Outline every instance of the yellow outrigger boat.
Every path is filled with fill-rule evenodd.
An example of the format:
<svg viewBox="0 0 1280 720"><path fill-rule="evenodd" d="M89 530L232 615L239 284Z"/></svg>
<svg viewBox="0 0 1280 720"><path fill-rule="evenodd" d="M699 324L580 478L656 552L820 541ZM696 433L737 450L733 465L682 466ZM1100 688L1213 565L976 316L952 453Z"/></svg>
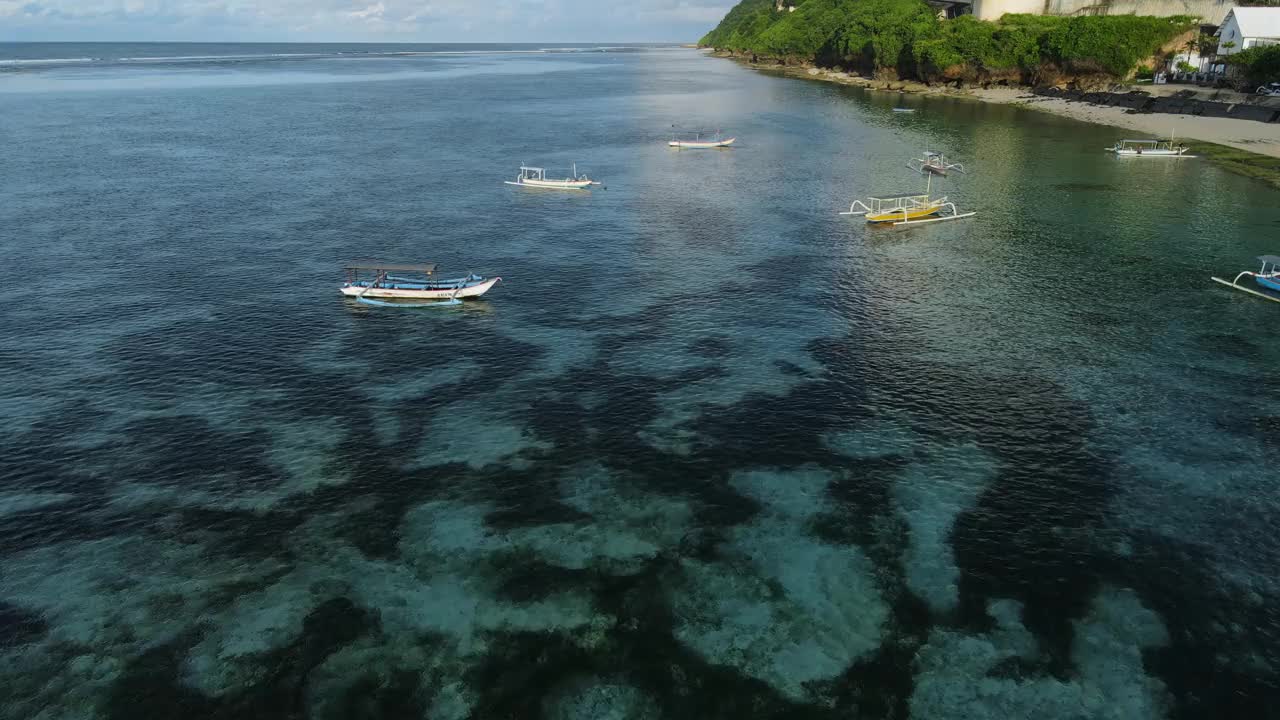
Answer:
<svg viewBox="0 0 1280 720"><path fill-rule="evenodd" d="M868 223L893 225L921 224L959 219L974 216L977 212L959 213L954 203L949 201L946 196L932 197L930 193L932 176L928 175L926 192L922 194L902 194L880 195L868 197L866 201L854 200L849 209L840 215L864 216Z"/></svg>
<svg viewBox="0 0 1280 720"><path fill-rule="evenodd" d="M869 197L867 204L855 200L855 204L864 206L866 210L863 214L869 223L893 223L910 221L937 215L943 208L945 199L932 199L927 195L895 196L889 197ZM859 214L854 211L847 214Z"/></svg>

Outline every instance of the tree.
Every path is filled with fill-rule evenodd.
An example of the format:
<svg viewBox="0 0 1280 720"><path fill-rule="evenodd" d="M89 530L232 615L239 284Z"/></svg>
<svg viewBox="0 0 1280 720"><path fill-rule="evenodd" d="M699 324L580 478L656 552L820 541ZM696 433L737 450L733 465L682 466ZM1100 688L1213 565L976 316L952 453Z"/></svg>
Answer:
<svg viewBox="0 0 1280 720"><path fill-rule="evenodd" d="M1127 76L1140 64L1157 55L1170 41L1195 29L1194 17L1153 17L1126 15L1069 17L1007 14L998 22L983 21L969 15L942 21L924 0L793 0L795 12L776 13L777 0L741 0L700 44L746 54L832 66L853 67L863 72L882 72L928 80L1018 76L1035 79L1044 71ZM1188 54L1196 48L1188 43Z"/></svg>
<svg viewBox="0 0 1280 720"><path fill-rule="evenodd" d="M1275 46L1262 46L1245 49L1226 58L1227 63L1240 68L1248 84L1255 86L1269 82L1280 80L1280 45Z"/></svg>

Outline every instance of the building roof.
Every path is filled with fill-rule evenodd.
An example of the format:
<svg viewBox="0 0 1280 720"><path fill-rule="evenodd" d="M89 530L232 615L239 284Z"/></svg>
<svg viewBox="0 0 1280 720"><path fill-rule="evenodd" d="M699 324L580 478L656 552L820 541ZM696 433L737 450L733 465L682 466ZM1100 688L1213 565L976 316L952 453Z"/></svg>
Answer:
<svg viewBox="0 0 1280 720"><path fill-rule="evenodd" d="M1229 14L1234 16L1240 29L1241 38L1280 38L1280 7L1233 7Z"/></svg>

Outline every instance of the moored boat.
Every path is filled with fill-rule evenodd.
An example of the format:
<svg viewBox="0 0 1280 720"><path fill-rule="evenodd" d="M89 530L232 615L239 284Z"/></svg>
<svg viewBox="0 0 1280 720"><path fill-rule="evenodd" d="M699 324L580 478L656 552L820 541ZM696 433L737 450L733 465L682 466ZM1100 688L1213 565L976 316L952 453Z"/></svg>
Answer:
<svg viewBox="0 0 1280 720"><path fill-rule="evenodd" d="M1256 272L1250 271L1241 271L1231 282L1218 277L1210 277L1213 281L1253 295L1280 303L1280 256L1270 255L1256 257L1261 264L1260 270ZM1247 276L1252 276L1256 284L1265 290L1265 292L1256 290L1240 285L1238 281Z"/></svg>
<svg viewBox="0 0 1280 720"><path fill-rule="evenodd" d="M913 159L907 166L921 173L928 173L945 177L953 170L961 173L965 172L962 163L948 163L943 154L938 152L926 151L921 158Z"/></svg>
<svg viewBox="0 0 1280 720"><path fill-rule="evenodd" d="M920 224L955 220L974 216L976 212L960 213L954 203L945 196L935 197L931 195L932 174L926 174L927 180L925 193L901 193L879 194L871 196L864 200L854 200L848 210L839 214L864 217L868 223L896 226Z"/></svg>
<svg viewBox="0 0 1280 720"><path fill-rule="evenodd" d="M694 133L692 138L686 138L682 139L674 136L668 143L668 147L673 147L679 149L703 149L726 148L732 145L736 139L735 137L725 138L721 138L721 134L718 130L712 139L703 139L702 133Z"/></svg>
<svg viewBox="0 0 1280 720"><path fill-rule="evenodd" d="M1177 144L1171 139L1167 141L1161 140L1142 139L1138 140L1130 139L1119 140L1107 150L1121 157L1179 158L1193 158L1197 156L1186 154L1190 148L1181 144Z"/></svg>
<svg viewBox="0 0 1280 720"><path fill-rule="evenodd" d="M500 277L488 278L470 273L463 277L440 279L436 277L437 266L433 264L405 264L374 261L366 261L345 266L347 280L339 287L342 294L367 304L402 307L414 307L459 304L463 298L475 298L484 294L500 281Z"/></svg>
<svg viewBox="0 0 1280 720"><path fill-rule="evenodd" d="M593 185L600 185L601 183L593 180L585 175L578 175L575 164L573 168L573 173L570 177L563 179L555 179L546 177L546 169L538 167L521 166L518 174L513 181L504 181L505 184L546 189L573 190L587 190Z"/></svg>

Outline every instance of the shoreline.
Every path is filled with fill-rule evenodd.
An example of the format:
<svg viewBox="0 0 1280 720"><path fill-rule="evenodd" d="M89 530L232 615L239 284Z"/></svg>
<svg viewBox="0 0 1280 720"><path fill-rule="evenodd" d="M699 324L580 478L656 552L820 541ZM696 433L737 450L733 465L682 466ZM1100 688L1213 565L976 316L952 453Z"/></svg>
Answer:
<svg viewBox="0 0 1280 720"><path fill-rule="evenodd" d="M1031 94L1033 88L1022 86L957 89L952 87L931 86L913 81L887 81L870 79L853 74L809 66L793 66L753 63L742 58L716 53L711 56L735 61L756 70L778 73L790 77L857 87L873 91L938 96L1025 108L1090 123L1137 131L1153 137L1166 137L1176 123L1177 136L1195 142L1193 152L1229 171L1261 180L1280 189L1280 124L1230 118L1163 113L1132 113L1121 107L1099 105Z"/></svg>

